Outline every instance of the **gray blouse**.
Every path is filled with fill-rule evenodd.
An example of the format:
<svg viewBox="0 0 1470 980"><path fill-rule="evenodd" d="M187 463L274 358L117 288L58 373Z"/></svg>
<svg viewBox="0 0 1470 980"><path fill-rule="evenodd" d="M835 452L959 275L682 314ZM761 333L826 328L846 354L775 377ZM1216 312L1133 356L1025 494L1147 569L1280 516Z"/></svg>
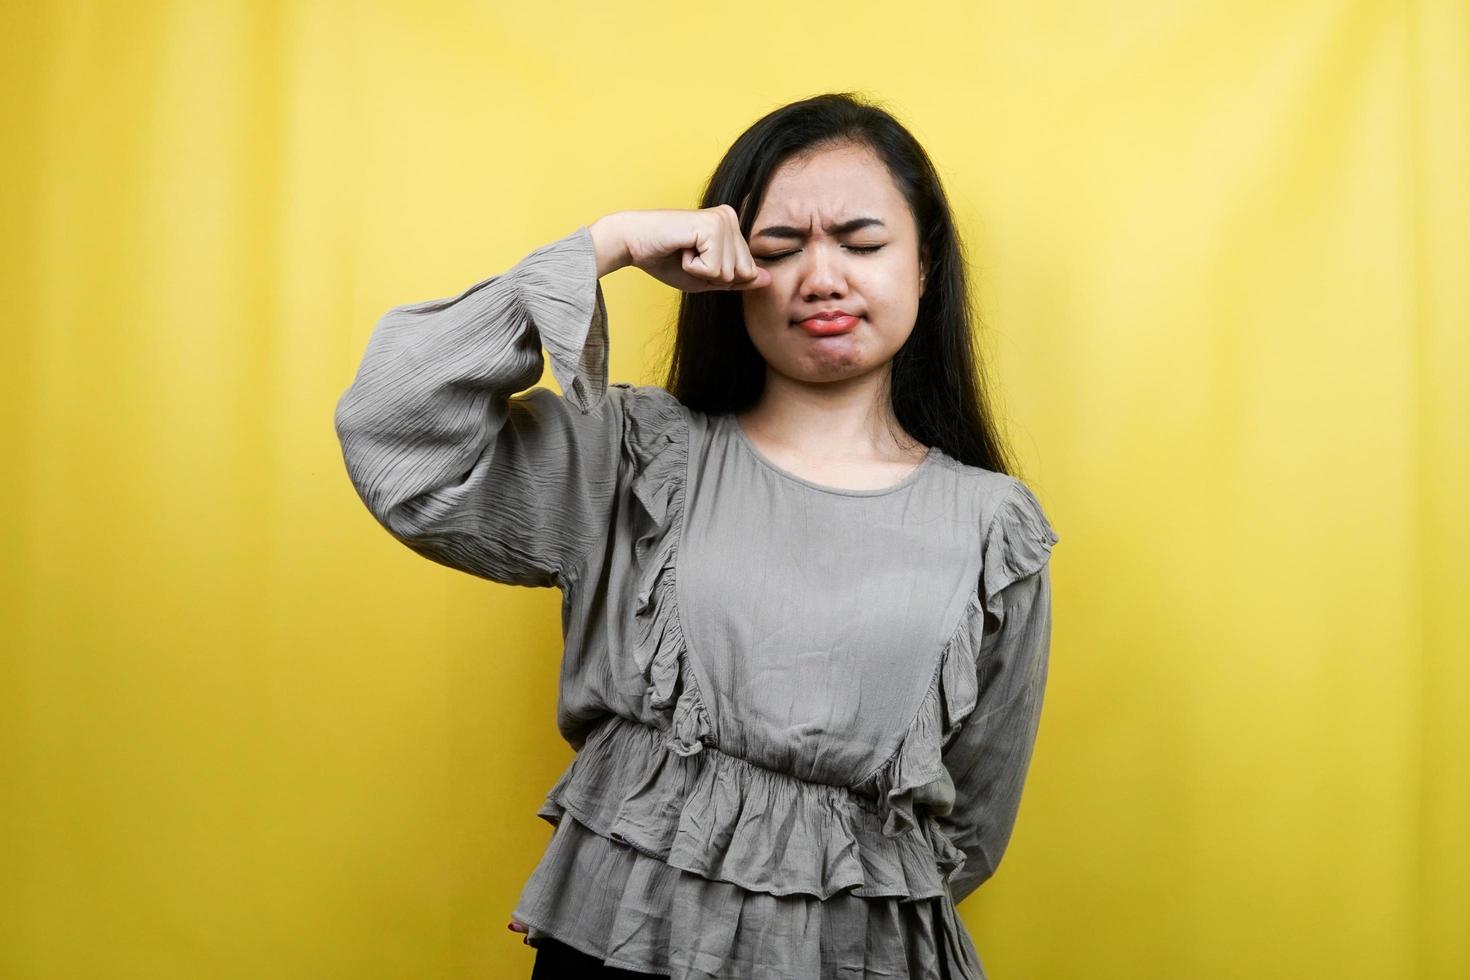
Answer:
<svg viewBox="0 0 1470 980"><path fill-rule="evenodd" d="M577 753L536 812L555 829L514 910L534 944L549 935L618 967L674 977L836 979L986 977L955 905L994 873L1010 838L1035 739L1047 673L1051 618L1048 555L1058 539L1031 490L1015 478L958 462L936 447L900 482L870 491L821 486L763 457L732 416L690 410L661 387L607 382L608 323L590 232L583 226L454 297L391 308L377 323L354 381L339 400L334 420L350 479L371 513L397 539L428 559L499 583L561 588L564 642L557 705L558 730ZM544 348L563 395L539 386Z"/></svg>

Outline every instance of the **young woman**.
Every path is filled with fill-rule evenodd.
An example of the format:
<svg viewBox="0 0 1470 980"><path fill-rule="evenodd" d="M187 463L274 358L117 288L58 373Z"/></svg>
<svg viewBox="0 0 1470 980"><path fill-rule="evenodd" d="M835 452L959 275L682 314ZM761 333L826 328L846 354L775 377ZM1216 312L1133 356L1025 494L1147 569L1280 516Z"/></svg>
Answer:
<svg viewBox="0 0 1470 980"><path fill-rule="evenodd" d="M615 211L529 253L513 267L446 299L396 307L382 317L334 417L350 478L369 509L395 538L429 559L501 583L561 588L565 596L557 726L578 753L537 812L556 828L511 917L537 951L534 977L654 975L677 978L983 978L985 973L954 906L993 874L1010 838L1032 752L1047 673L1051 610L1048 556L1058 539L1031 490L1012 473L987 408L974 352L964 255L938 176L921 146L889 113L843 93L794 102L762 118L735 142L711 178L699 210ZM599 278L630 265L683 292L666 386L607 383L608 321ZM546 351L562 394L538 387Z"/></svg>

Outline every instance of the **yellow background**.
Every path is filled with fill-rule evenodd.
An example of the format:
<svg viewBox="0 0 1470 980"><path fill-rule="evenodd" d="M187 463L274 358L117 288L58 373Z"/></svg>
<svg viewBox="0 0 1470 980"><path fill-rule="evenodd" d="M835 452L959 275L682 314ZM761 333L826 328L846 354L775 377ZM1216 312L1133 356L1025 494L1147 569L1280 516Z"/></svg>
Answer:
<svg viewBox="0 0 1470 980"><path fill-rule="evenodd" d="M532 952L504 924L551 828L532 813L571 754L553 728L560 594L493 585L421 560L376 526L349 486L330 421L377 318L392 305L451 295L607 211L689 206L729 141L769 108L821 91L853 89L885 99L939 163L972 256L1007 428L1057 531L1052 681L1017 831L998 875L961 908L993 980L1446 980L1470 976L1470 17L1465 2L630 4L221 2L0 5L5 122L0 512L4 514L0 971L7 978L464 978L529 976ZM674 293L631 269L607 279L615 380L659 382Z"/></svg>

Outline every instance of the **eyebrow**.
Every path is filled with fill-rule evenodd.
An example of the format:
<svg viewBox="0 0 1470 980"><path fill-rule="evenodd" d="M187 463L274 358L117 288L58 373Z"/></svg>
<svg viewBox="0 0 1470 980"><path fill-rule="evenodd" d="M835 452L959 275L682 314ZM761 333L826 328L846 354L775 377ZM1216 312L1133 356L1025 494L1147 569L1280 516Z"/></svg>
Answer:
<svg viewBox="0 0 1470 980"><path fill-rule="evenodd" d="M837 224L825 226L828 232L835 235L844 235L868 226L887 227L882 221L873 217L858 217ZM752 237L767 237L806 240L808 230L782 225L767 226Z"/></svg>

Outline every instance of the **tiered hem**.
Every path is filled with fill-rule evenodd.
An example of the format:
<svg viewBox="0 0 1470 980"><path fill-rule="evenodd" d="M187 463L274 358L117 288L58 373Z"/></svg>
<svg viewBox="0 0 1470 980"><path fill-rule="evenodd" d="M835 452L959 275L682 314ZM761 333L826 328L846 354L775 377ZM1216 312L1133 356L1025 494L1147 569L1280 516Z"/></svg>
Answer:
<svg viewBox="0 0 1470 980"><path fill-rule="evenodd" d="M596 729L549 793L538 815L555 825L568 813L595 832L684 871L777 896L805 895L822 900L848 890L858 897L892 897L909 901L944 896L946 879L963 865L964 857L927 818L898 836L883 833L883 816L873 803L847 787L806 782L705 745L700 752L684 756L671 748L661 730L618 716L611 716Z"/></svg>
<svg viewBox="0 0 1470 980"><path fill-rule="evenodd" d="M863 897L844 891L823 900L804 895L780 896L693 874L646 855L629 844L603 838L569 813L562 819L512 915L529 927L528 940L533 946L549 935L612 966L682 980L878 980L886 978L921 980L985 980L980 961L947 896L915 901Z"/></svg>

